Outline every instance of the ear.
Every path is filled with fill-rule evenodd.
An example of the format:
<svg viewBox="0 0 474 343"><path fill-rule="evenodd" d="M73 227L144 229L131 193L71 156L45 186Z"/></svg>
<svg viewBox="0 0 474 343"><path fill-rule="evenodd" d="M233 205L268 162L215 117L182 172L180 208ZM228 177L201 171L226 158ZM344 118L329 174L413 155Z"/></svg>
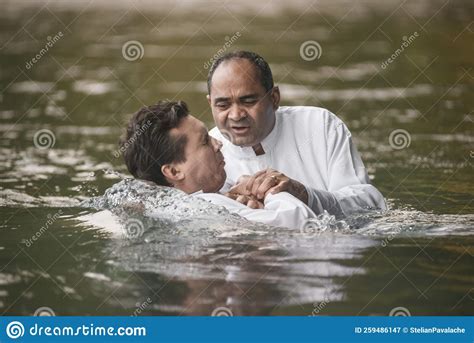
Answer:
<svg viewBox="0 0 474 343"><path fill-rule="evenodd" d="M176 166L172 164L166 164L161 167L161 171L167 180L167 181L173 185L175 185L180 182L184 179L184 173Z"/></svg>
<svg viewBox="0 0 474 343"><path fill-rule="evenodd" d="M271 93L272 99L272 101L274 110L277 110L279 106L280 98L280 93L279 88L280 87L276 86L272 89L272 95Z"/></svg>
<svg viewBox="0 0 474 343"><path fill-rule="evenodd" d="M209 105L211 105L211 99L210 94L207 94L206 97Z"/></svg>

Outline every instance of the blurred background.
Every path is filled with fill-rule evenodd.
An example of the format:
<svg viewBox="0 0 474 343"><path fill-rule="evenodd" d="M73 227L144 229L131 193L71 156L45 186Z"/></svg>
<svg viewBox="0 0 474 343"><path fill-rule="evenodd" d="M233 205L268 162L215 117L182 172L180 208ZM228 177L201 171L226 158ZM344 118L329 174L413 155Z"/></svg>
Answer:
<svg viewBox="0 0 474 343"><path fill-rule="evenodd" d="M35 132L48 128L54 135L56 152L73 155L67 157L104 162L104 166L125 172L121 159L113 156L118 136L128 116L141 107L165 99L184 99L196 115L213 127L211 112L205 97L207 72L213 57L226 50L245 49L256 51L268 60L282 92L282 105L308 105L326 107L344 120L353 133L375 184L388 197L422 210L432 210L444 213L471 213L473 186L471 177L473 113L473 5L471 1L364 1L360 2L304 1L233 2L205 1L2 1L0 62L2 143L5 161L2 176L13 180L23 174L31 183L25 191L31 195L37 192L45 177L53 178L60 190L42 190L39 195L76 195L68 190L75 185L74 180L64 180L63 175L81 178L82 172L91 169L69 170L73 165L48 161L49 170L32 170L34 164L43 162L42 157L29 154ZM409 146L393 149L388 138L395 129L404 129L409 135ZM26 185L12 180L3 184L12 189ZM101 190L109 184L98 182Z"/></svg>
<svg viewBox="0 0 474 343"><path fill-rule="evenodd" d="M0 192L1 196L0 267L0 309L13 314L30 314L48 297L48 288L60 288L59 294L79 292L72 286L92 267L87 263L96 261L104 244L93 231L84 238L80 229L65 220L83 213L76 207L81 199L100 194L127 172L117 151L117 140L129 115L144 105L150 105L161 99L185 100L194 114L213 127L212 116L205 96L207 72L214 56L226 51L241 49L256 51L268 61L281 91L283 105L307 105L325 107L342 118L351 130L373 182L389 200L392 209L417 211L439 215L460 215L472 225L474 184L472 180L474 99L474 2L467 0L441 1L275 1L35 1L0 1ZM430 265L426 280L444 280L434 266L440 263L449 267L455 260L460 269L445 285L457 283L459 288L443 298L445 303L418 303L420 313L447 313L451 305L455 313L465 313L472 302L472 245L461 245L463 239L453 240L440 261L431 256L424 265ZM378 262L374 268L380 280L370 291L357 284L354 303L340 303L327 313L356 314L385 313L398 303L382 306L376 301L365 305L392 276ZM64 313L115 313L135 306L104 305L101 287L90 286L81 287L86 293L63 306L59 300L49 300ZM63 210L54 235L48 232L35 251L24 252L23 238L30 236L59 209ZM422 288L416 281L407 285L407 299L414 300ZM425 244L423 240L409 243L410 258ZM413 279L424 283L417 266L413 271ZM311 314L310 306L290 313ZM393 253L402 260L407 251L398 250ZM410 216L404 213L394 221L406 221ZM393 289L400 289L407 282L402 280ZM92 298L90 308L80 302ZM98 283L105 281L90 273ZM67 253L75 248L74 259ZM311 303L314 299L310 297L301 302Z"/></svg>

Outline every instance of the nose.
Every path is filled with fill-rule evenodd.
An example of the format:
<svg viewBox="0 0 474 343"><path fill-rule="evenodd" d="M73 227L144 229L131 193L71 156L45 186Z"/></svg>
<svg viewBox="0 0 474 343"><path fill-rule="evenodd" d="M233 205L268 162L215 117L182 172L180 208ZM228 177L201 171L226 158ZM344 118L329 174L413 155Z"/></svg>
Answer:
<svg viewBox="0 0 474 343"><path fill-rule="evenodd" d="M216 139L212 137L211 136L212 143L214 150L216 153L220 151L222 147L222 145L223 145L221 141Z"/></svg>
<svg viewBox="0 0 474 343"><path fill-rule="evenodd" d="M241 120L246 117L247 117L247 113L245 109L245 108L240 107L238 104L233 104L230 109L230 111L228 117L230 119L233 121L237 122Z"/></svg>

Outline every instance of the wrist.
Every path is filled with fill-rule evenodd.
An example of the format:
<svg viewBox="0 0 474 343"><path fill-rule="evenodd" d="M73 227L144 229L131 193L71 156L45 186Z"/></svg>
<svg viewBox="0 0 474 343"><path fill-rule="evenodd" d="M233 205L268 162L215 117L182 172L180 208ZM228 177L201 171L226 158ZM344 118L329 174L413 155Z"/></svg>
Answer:
<svg viewBox="0 0 474 343"><path fill-rule="evenodd" d="M305 186L299 182L298 181L294 181L294 187L292 195L294 196L303 202L307 205L308 205L308 193Z"/></svg>

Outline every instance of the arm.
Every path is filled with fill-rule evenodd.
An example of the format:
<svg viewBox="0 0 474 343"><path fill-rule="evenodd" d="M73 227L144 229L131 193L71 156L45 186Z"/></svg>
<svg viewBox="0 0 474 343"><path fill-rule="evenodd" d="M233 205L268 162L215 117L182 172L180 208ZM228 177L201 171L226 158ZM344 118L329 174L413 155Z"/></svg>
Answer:
<svg viewBox="0 0 474 343"><path fill-rule="evenodd" d="M327 117L326 129L328 178L328 191L318 190L306 187L308 194L308 205L315 211L323 208L334 214L342 214L346 215L363 210L372 209L377 209L386 210L386 205L383 196L375 187L371 185L366 170L358 152L352 140L350 132L344 123L333 115Z"/></svg>
<svg viewBox="0 0 474 343"><path fill-rule="evenodd" d="M369 209L386 209L385 201L379 191L370 184L365 168L358 152L352 141L350 132L342 121L332 114L328 113L324 120L324 143L327 147L313 146L306 153L313 154L327 152L322 167L327 168L325 189L317 189L304 185L295 179L291 179L277 170L269 169L263 170L239 180L231 190L241 194L254 195L258 200L263 199L269 194L275 194L281 192L288 192L305 203L318 215L325 210L336 216L348 215L352 213Z"/></svg>
<svg viewBox="0 0 474 343"><path fill-rule="evenodd" d="M266 197L264 203L265 207L262 209L252 209L238 202L220 194L210 193L202 193L196 195L214 204L226 207L230 212L235 213L249 220L275 226L280 226L298 229L303 228L308 219L316 217L311 209L293 196L285 192L276 194L272 194Z"/></svg>

